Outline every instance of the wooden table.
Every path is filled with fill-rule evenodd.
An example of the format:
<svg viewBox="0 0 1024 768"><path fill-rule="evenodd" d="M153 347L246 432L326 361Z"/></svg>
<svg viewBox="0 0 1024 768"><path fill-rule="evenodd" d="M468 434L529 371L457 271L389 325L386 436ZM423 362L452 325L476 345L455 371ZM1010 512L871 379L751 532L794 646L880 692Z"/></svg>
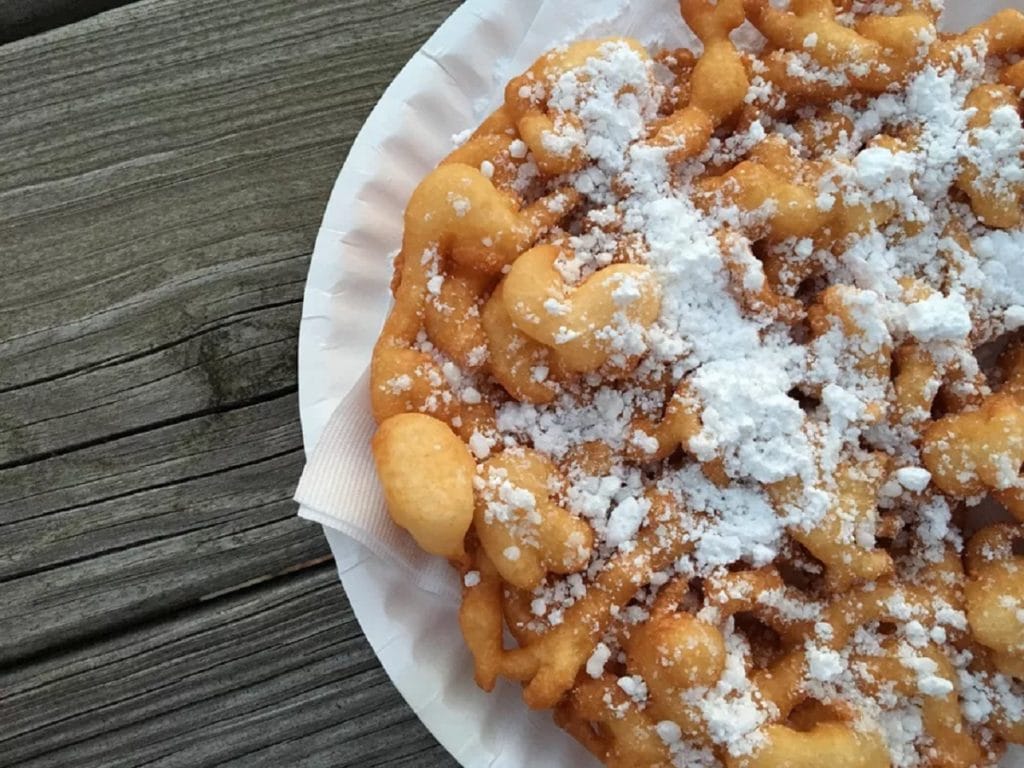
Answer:
<svg viewBox="0 0 1024 768"><path fill-rule="evenodd" d="M0 40L53 27L0 48L0 766L245 766L454 766L391 687L351 614L320 529L297 520L291 497L304 459L297 413L296 341L307 262L332 182L361 123L397 70L459 2L447 0L0 0Z"/></svg>

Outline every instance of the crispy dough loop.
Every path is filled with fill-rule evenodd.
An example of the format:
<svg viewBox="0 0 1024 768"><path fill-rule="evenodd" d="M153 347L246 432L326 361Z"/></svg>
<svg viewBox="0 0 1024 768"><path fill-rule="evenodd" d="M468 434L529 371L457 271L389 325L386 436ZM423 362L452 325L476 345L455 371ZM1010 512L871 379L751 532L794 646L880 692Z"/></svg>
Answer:
<svg viewBox="0 0 1024 768"><path fill-rule="evenodd" d="M743 0L748 18L779 52L770 59L768 79L785 90L789 84L800 80L788 75L799 54L805 55L818 67L843 76L848 85L833 85L833 90L825 89L829 97L840 97L847 89L868 93L881 93L895 83L901 82L927 60L928 41L937 39L935 14L906 7L894 16L872 15L861 17L853 28L845 26L836 19L836 9L831 0L795 0L788 10L777 9L769 0Z"/></svg>
<svg viewBox="0 0 1024 768"><path fill-rule="evenodd" d="M652 324L660 311L661 289L652 269L646 265L616 264L603 268L575 287L567 285L555 262L564 254L557 245L543 245L530 250L517 259L503 282L504 307L514 326L522 333L553 350L561 363L570 370L581 373L595 372L610 361L620 368L629 369L636 361L637 354L623 344L623 338Z"/></svg>
<svg viewBox="0 0 1024 768"><path fill-rule="evenodd" d="M548 573L567 574L580 571L590 562L593 534L588 524L561 507L553 497L552 489L565 483L549 459L529 449L507 450L481 464L477 486L475 513L475 530L487 555L505 581L519 589L533 589L540 585Z"/></svg>
<svg viewBox="0 0 1024 768"><path fill-rule="evenodd" d="M668 402L659 421L641 417L636 419L631 426L631 440L626 448L625 455L627 459L641 463L665 460L680 448L692 454L691 440L699 435L703 429L701 401L685 378L678 386ZM719 456L701 463L704 474L721 488L727 486L730 481L725 469L724 460Z"/></svg>
<svg viewBox="0 0 1024 768"><path fill-rule="evenodd" d="M526 208L519 208L515 199L500 190L476 168L458 163L440 165L417 187L406 210L403 246L396 260L395 308L389 316L380 339L389 343L411 342L421 329L423 305L429 292L428 284L432 276L444 270L450 262L472 272L496 277L547 229L569 214L579 198L578 192L569 188L557 191Z"/></svg>
<svg viewBox="0 0 1024 768"><path fill-rule="evenodd" d="M518 329L513 322L505 304L503 284L499 284L486 303L481 314L481 324L489 351L489 372L505 389L512 397L521 402L546 405L554 400L558 392L558 380L566 378L571 374L566 370L555 350L535 340Z"/></svg>
<svg viewBox="0 0 1024 768"><path fill-rule="evenodd" d="M970 199L972 208L983 223L993 228L1008 229L1019 226L1024 219L1021 208L1021 201L1024 194L1024 182L999 178L1000 169L998 159L983 158L989 167L972 160L966 162L956 184ZM1021 119L1018 113L1019 99L1013 88L1004 85L989 84L976 87L968 96L964 107L975 111L969 120L971 145L979 146L979 132L1014 131L1022 131Z"/></svg>
<svg viewBox="0 0 1024 768"><path fill-rule="evenodd" d="M420 334L427 332L441 350L468 368L478 367L486 357L486 335L479 320L479 303L472 292L484 288L543 232L569 214L579 195L574 191L558 191L521 210L513 198L496 188L479 170L456 162L439 166L416 189L405 213L406 226L402 249L396 261L395 305L375 346L371 369L371 398L374 415L378 422L403 412L428 412L454 426L477 417L461 407L432 356L414 346Z"/></svg>
<svg viewBox="0 0 1024 768"><path fill-rule="evenodd" d="M789 527L790 535L826 566L826 581L833 592L841 592L858 583L876 580L893 572L893 562L890 554L874 546L865 545L866 540L874 541L876 532L878 491L887 477L888 459L877 452L863 462L844 462L835 471L835 486L824 518L808 530L800 524ZM784 515L791 509L800 506L808 489L800 478L791 478L769 486L769 493L777 509Z"/></svg>
<svg viewBox="0 0 1024 768"><path fill-rule="evenodd" d="M606 675L598 679L581 681L555 711L556 722L569 731L609 768L656 768L671 765L671 753L656 731L656 724L632 702L618 685L615 676Z"/></svg>
<svg viewBox="0 0 1024 768"><path fill-rule="evenodd" d="M766 317L792 326L805 318L806 312L801 302L778 291L778 283L767 278L764 264L754 256L749 240L728 231L721 231L718 236L722 251L724 264L729 274L731 287L738 300L745 310L752 315Z"/></svg>
<svg viewBox="0 0 1024 768"><path fill-rule="evenodd" d="M476 465L466 446L445 423L424 414L404 413L389 418L383 422L374 437L372 447L378 475L382 485L390 514L395 523L408 531L425 551L455 560L462 559L465 555L464 540L473 518L473 481ZM441 472L450 481L442 485L435 482L436 472Z"/></svg>
<svg viewBox="0 0 1024 768"><path fill-rule="evenodd" d="M520 196L515 187L521 168L526 162L526 156L513 155L512 147L518 136L514 118L503 105L489 116L465 143L455 149L442 161L441 165L453 164L474 167L488 172L488 177L497 189L516 198Z"/></svg>
<svg viewBox="0 0 1024 768"><path fill-rule="evenodd" d="M950 690L944 694L934 693L923 696L921 715L925 731L936 746L941 756L941 765L956 766L978 765L984 758L984 751L967 729L959 703L956 670L942 651L932 643L917 651L919 657L930 661L935 679L944 681ZM863 672L867 688L880 690L885 687L898 695L913 696L920 694L918 674L901 661L892 643L881 655L858 655L855 662Z"/></svg>
<svg viewBox="0 0 1024 768"><path fill-rule="evenodd" d="M931 473L935 483L945 494L962 499L980 495L989 491L1012 492L1018 481L1020 468L1024 460L1024 407L1009 393L997 393L986 398L979 408L945 416L928 427L923 436L922 454L925 466Z"/></svg>
<svg viewBox="0 0 1024 768"><path fill-rule="evenodd" d="M799 644L813 634L813 623L792 615L792 611L788 612L779 608L780 604L810 609L814 608L814 601L785 583L777 568L770 566L754 570L717 573L705 581L704 587L705 605L714 608L720 621L740 613L749 613L776 632L788 644Z"/></svg>
<svg viewBox="0 0 1024 768"><path fill-rule="evenodd" d="M1019 403L1024 404L1024 343L1018 340L1010 344L1000 357L999 364L1003 380L999 389L1000 393L1014 398ZM997 501L1005 507L1020 523L1024 523L1024 488L1019 481L1011 487L995 491L993 495Z"/></svg>
<svg viewBox="0 0 1024 768"><path fill-rule="evenodd" d="M504 654L502 633L503 629L502 595L503 583L497 570L481 549L477 545L471 569L464 570L462 598L459 614L460 627L465 641L474 659L474 674L477 685L484 691L492 691L503 670L502 659ZM466 577L470 572L475 577L467 581Z"/></svg>
<svg viewBox="0 0 1024 768"><path fill-rule="evenodd" d="M571 688L578 672L586 662L613 617L613 612L623 608L637 589L648 583L655 572L661 570L692 548L693 544L686 535L686 517L670 498L659 494L649 494L651 508L647 515L647 523L637 536L636 547L629 552L616 554L596 578L585 596L566 611L564 621L532 646L510 652L507 657L512 679L525 680L524 699L532 708L550 708Z"/></svg>
<svg viewBox="0 0 1024 768"><path fill-rule="evenodd" d="M427 335L444 355L453 360L464 370L474 370L486 364L488 340L481 316L480 296L487 294L494 280L491 276L463 270L444 278L439 288L431 289L425 305L423 324Z"/></svg>
<svg viewBox="0 0 1024 768"><path fill-rule="evenodd" d="M895 351L893 357L897 373L893 380L895 399L890 417L894 424L901 425L922 424L930 419L932 408L942 380L940 367L928 350L919 344L907 343Z"/></svg>
<svg viewBox="0 0 1024 768"><path fill-rule="evenodd" d="M610 45L625 45L644 59L649 59L647 52L636 40L620 37L609 37L596 40L584 40L544 54L525 73L509 82L505 92L505 110L514 122L522 139L530 149L540 171L546 176L553 177L581 169L589 161L582 140L583 133L581 121L577 115L552 109L548 103L551 88L564 76L570 76L590 59L600 57L603 49Z"/></svg>
<svg viewBox="0 0 1024 768"><path fill-rule="evenodd" d="M813 236L829 224L830 214L819 207L817 193L812 184L800 178L804 169L787 141L783 137L773 136L766 139L752 151L749 159L742 162L721 176L700 179L697 183L698 202L706 209L735 206L748 216L760 218L762 224L754 229L775 242L791 238L803 239Z"/></svg>
<svg viewBox="0 0 1024 768"><path fill-rule="evenodd" d="M834 723L818 723L810 731L802 732L783 725L769 725L765 727L764 744L750 756L727 758L726 768L819 768L821 755L829 755L829 765L835 768L890 768L889 752L881 735L876 732L860 732L849 725Z"/></svg>
<svg viewBox="0 0 1024 768"><path fill-rule="evenodd" d="M680 7L684 19L704 45L704 52L694 67L690 80L690 97L688 105L676 111L661 124L652 140L652 145L671 148L670 159L678 162L697 155L704 149L716 129L740 111L749 89L749 81L742 57L728 35L744 22L744 14L741 0L680 0Z"/></svg>
<svg viewBox="0 0 1024 768"><path fill-rule="evenodd" d="M965 586L966 613L972 634L976 640L991 650L995 666L1006 675L1024 679L1024 555L1015 554L1015 545L1024 544L1024 524L1000 524L986 527L974 535L969 543L965 559L969 578Z"/></svg>

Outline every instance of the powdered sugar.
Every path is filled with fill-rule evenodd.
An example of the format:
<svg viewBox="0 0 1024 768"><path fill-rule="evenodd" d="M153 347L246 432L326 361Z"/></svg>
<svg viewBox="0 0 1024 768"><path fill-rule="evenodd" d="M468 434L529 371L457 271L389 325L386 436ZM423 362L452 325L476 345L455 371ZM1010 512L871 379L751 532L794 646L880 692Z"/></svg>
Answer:
<svg viewBox="0 0 1024 768"><path fill-rule="evenodd" d="M590 522L596 539L587 579L598 577L615 557L631 555L642 531L668 531L682 516L689 551L639 587L632 603L610 609L623 632L649 618L658 588L675 579L771 565L781 556L816 575L823 569L790 541L830 524L835 543L872 552L880 526L874 501L891 515L885 535L909 550L896 566L899 577L915 575L963 544L948 503L928 493L932 476L919 466L919 425L931 416L925 403L918 422L893 416L892 356L899 351L922 350L935 365L933 398L950 370L972 371L972 347L1024 322L1021 232L991 232L949 191L969 161L1000 190L1019 183L1020 120L996 109L988 127L970 130L965 100L985 69L979 58L961 54L960 71L927 66L905 84L872 99L839 101L831 107L850 122L829 152L822 151L765 110L728 138L718 134L698 159L673 165L666 150L647 140L664 98L664 74L630 44L608 43L582 65L519 91L542 106L554 126L534 148L562 158L586 157L588 165L557 180L580 193L582 211L549 235L564 251L555 268L571 286L616 262L649 267L661 289L660 313L650 328L628 322L626 311L645 296L631 276L614 281L610 297L619 311L605 327L590 330L615 351L603 369L575 377L558 368L557 349L580 338L568 325L555 339L552 363L530 368L534 382L553 381L554 400L530 403L490 397L485 381L452 383L462 403L495 402L495 428L475 431L467 442L478 459L526 445L559 463L566 482L553 491L559 503ZM832 647L838 630L825 621L822 604L771 588L756 603L793 623L811 622L816 639L805 644L807 688L823 699L830 695L853 703L859 727L882 733L898 766L917 765L923 730L920 701L948 696L955 686L931 654L967 625L962 613L951 607L930 627L918 607L900 596L885 603L891 634L870 621L857 629L848 648ZM770 136L791 142L795 182L805 185L813 205L844 236L765 238L769 223L787 211L771 194L756 208L702 198L701 181L742 162ZM752 755L763 742L763 725L780 715L758 697L750 678L754 650L731 618L719 627L727 643L725 671L716 685L685 693L721 753ZM653 686L628 668L619 638L605 633L584 665L588 676L617 686L615 712L646 711ZM853 655L883 656L892 641L918 695L906 703L885 688L874 698L857 691L866 676ZM514 524L528 539L538 500L500 477L490 477L486 518ZM560 624L577 598L570 578L550 575L529 601L538 633ZM679 724L663 719L654 728L678 764L715 765L715 756L686 744ZM788 58L792 75L842 86L867 72L857 67L825 71L804 54ZM531 200L538 177L525 143L516 142L508 153L523 162L515 191ZM873 469L855 476L867 486L863 498L849 503L838 470L843 464ZM685 429L671 422L676 396L694 404ZM748 105L778 103L763 80L748 93ZM542 309L551 317L568 316L567 302L549 297ZM649 519L655 495L670 499L660 519ZM592 465L578 457L596 447L610 454ZM445 286L439 273L428 278L427 291L437 297ZM794 481L797 491L780 501L776 485ZM454 215L465 217L471 209L452 198ZM834 286L833 305L824 300L823 287ZM819 36L808 34L802 45L814 49ZM511 546L502 555L514 562L521 554ZM789 301L797 320L778 309ZM978 154L990 144L995 162Z"/></svg>
<svg viewBox="0 0 1024 768"><path fill-rule="evenodd" d="M646 499L637 499L629 496L618 503L610 512L605 531L605 540L608 545L616 548L633 539L643 523L651 503Z"/></svg>
<svg viewBox="0 0 1024 768"><path fill-rule="evenodd" d="M727 653L724 671L719 682L714 688L704 691L697 689L683 695L700 710L706 724L708 736L713 743L721 745L733 756L751 755L765 740L760 728L769 718L771 707L757 702L746 671L745 659L750 649L742 635L730 632L727 627L726 636Z"/></svg>
<svg viewBox="0 0 1024 768"><path fill-rule="evenodd" d="M905 467L898 470L895 474L897 481L906 489L915 492L920 492L927 488L931 480L931 474L926 469L918 467Z"/></svg>
<svg viewBox="0 0 1024 768"><path fill-rule="evenodd" d="M603 643L598 643L586 664L585 670L590 677L597 679L603 675L605 667L611 656L611 652L607 645Z"/></svg>
<svg viewBox="0 0 1024 768"><path fill-rule="evenodd" d="M920 342L926 343L938 341L961 342L966 340L972 329L973 325L966 301L961 296L945 297L937 294L931 297L908 305L906 309L906 317L907 331Z"/></svg>

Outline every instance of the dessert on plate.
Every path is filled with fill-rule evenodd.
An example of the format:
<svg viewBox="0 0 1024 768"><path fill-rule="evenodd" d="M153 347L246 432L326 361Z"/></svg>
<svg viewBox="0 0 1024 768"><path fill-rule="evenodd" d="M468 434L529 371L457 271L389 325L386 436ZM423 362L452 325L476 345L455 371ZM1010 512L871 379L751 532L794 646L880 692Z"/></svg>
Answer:
<svg viewBox="0 0 1024 768"><path fill-rule="evenodd" d="M700 50L650 50L626 37L582 41L553 49L507 86L503 105L421 183L409 201L393 285L395 303L374 351L371 373L375 459L391 515L426 551L449 559L464 584L460 623L482 689L502 678L522 684L526 706L543 709L609 767L839 768L995 766L1008 745L1024 743L1024 128L1024 14L1009 9L960 34L939 31L942 0L681 0L681 19L700 41Z"/></svg>

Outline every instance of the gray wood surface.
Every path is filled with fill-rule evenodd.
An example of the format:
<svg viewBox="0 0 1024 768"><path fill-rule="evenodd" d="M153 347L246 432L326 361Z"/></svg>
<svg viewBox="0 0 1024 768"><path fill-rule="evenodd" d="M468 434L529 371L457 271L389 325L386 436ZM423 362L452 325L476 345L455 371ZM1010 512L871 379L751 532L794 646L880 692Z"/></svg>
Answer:
<svg viewBox="0 0 1024 768"><path fill-rule="evenodd" d="M90 647L24 666L1 677L6 713L0 750L0 764L28 768L93 765L109 768L173 768L206 765L281 768L292 766L454 766L404 705L383 674L341 595L332 566L327 565L217 600L191 612L124 633Z"/></svg>
<svg viewBox="0 0 1024 768"><path fill-rule="evenodd" d="M296 520L290 498L303 461L296 402L295 347L307 261L331 184L355 133L391 78L459 0L144 0L0 48L0 545L0 766L271 765L454 765L405 708L357 631L318 529Z"/></svg>

